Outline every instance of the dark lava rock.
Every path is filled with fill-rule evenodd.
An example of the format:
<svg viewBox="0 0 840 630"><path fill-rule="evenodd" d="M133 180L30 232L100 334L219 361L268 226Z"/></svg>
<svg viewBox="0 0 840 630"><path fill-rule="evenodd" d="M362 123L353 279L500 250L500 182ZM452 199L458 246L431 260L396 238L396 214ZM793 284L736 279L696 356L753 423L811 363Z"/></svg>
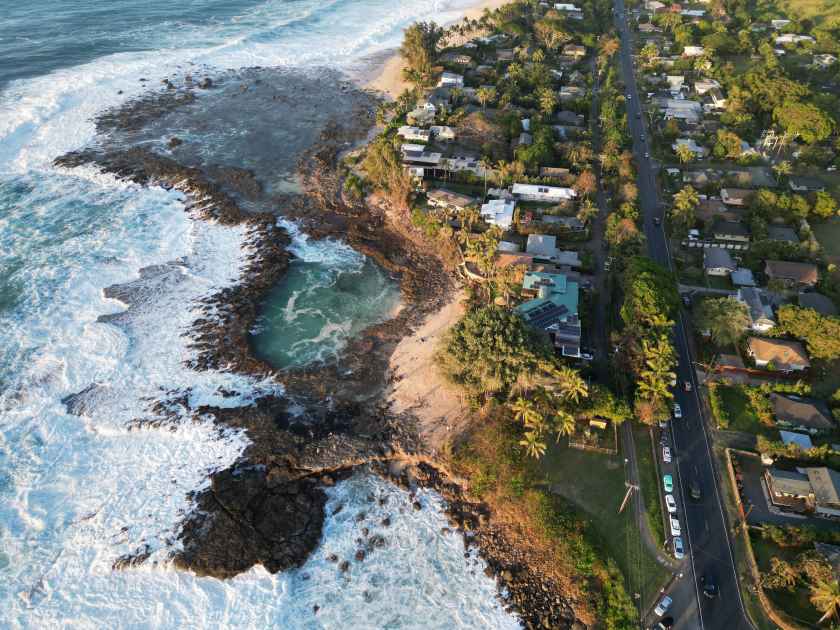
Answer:
<svg viewBox="0 0 840 630"><path fill-rule="evenodd" d="M414 510L418 510L418 511L422 509L422 506L420 502L418 501L414 501L412 504Z"/></svg>
<svg viewBox="0 0 840 630"><path fill-rule="evenodd" d="M199 84L197 84L199 88L204 89L208 89L212 87L213 86L213 82L211 78L207 77L206 77L197 83Z"/></svg>
<svg viewBox="0 0 840 630"><path fill-rule="evenodd" d="M174 148L179 146L184 143L183 142L180 138L174 137L173 137L168 141L168 145L170 148Z"/></svg>
<svg viewBox="0 0 840 630"><path fill-rule="evenodd" d="M360 562L364 560L366 556L366 554L365 550L361 549L360 549L356 551L355 556L356 561Z"/></svg>
<svg viewBox="0 0 840 630"><path fill-rule="evenodd" d="M342 572L347 572L349 569L350 565L349 561L345 560L339 564L339 570Z"/></svg>
<svg viewBox="0 0 840 630"><path fill-rule="evenodd" d="M381 523L383 526L388 527L391 525L391 520L389 516L387 516L382 519Z"/></svg>
<svg viewBox="0 0 840 630"><path fill-rule="evenodd" d="M338 558L336 554L331 554L327 557L327 561L334 563L338 561Z"/></svg>

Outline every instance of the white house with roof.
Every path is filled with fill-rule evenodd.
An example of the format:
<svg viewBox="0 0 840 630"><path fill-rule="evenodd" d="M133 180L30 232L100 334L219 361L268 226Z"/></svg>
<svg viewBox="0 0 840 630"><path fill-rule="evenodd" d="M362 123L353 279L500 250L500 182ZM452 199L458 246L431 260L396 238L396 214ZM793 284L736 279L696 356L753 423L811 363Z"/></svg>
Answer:
<svg viewBox="0 0 840 630"><path fill-rule="evenodd" d="M513 184L512 191L514 196L518 199L525 201L532 201L552 203L558 203L575 199L577 195L576 191L572 188L525 184L517 184Z"/></svg>
<svg viewBox="0 0 840 630"><path fill-rule="evenodd" d="M705 53L705 49L701 46L685 46L682 53L684 57L697 57L701 56Z"/></svg>
<svg viewBox="0 0 840 630"><path fill-rule="evenodd" d="M677 75L667 75L666 78L671 94L675 96L681 93L682 90L685 85L685 77Z"/></svg>
<svg viewBox="0 0 840 630"><path fill-rule="evenodd" d="M837 57L831 54L818 54L813 57L813 65L821 69L826 69L833 65L833 64L837 62Z"/></svg>
<svg viewBox="0 0 840 630"><path fill-rule="evenodd" d="M788 33L776 37L774 41L776 45L791 44L797 44L806 42L815 43L815 39L811 36Z"/></svg>
<svg viewBox="0 0 840 630"><path fill-rule="evenodd" d="M431 133L429 130L425 130L418 127L404 125L398 129L397 134L404 139L411 141L428 142L431 137Z"/></svg>
<svg viewBox="0 0 840 630"><path fill-rule="evenodd" d="M503 199L493 199L482 205L480 210L480 214L484 221L491 225L498 226L505 230L509 229L512 225L515 208L515 201Z"/></svg>
<svg viewBox="0 0 840 630"><path fill-rule="evenodd" d="M666 119L673 119L682 120L688 123L697 123L701 119L703 110L700 102L692 100L682 99L665 99L663 110Z"/></svg>
<svg viewBox="0 0 840 630"><path fill-rule="evenodd" d="M583 14L582 9L573 4L567 3L554 3L554 9L563 13L568 17L575 19L583 19Z"/></svg>
<svg viewBox="0 0 840 630"><path fill-rule="evenodd" d="M437 108L433 103L425 102L420 104L413 110L407 113L407 121L413 125L428 125L433 123L437 112Z"/></svg>
<svg viewBox="0 0 840 630"><path fill-rule="evenodd" d="M693 138L680 138L675 140L674 144L672 144L672 148L676 153L680 146L686 146L692 153L696 157L703 157L709 152L706 148L697 144Z"/></svg>
<svg viewBox="0 0 840 630"><path fill-rule="evenodd" d="M453 128L448 126L431 126L430 130L432 135L439 140L453 140L457 137Z"/></svg>
<svg viewBox="0 0 840 630"><path fill-rule="evenodd" d="M464 76L450 72L443 72L438 83L438 87L449 87L464 88Z"/></svg>
<svg viewBox="0 0 840 630"><path fill-rule="evenodd" d="M765 333L775 327L776 322L772 307L767 295L763 290L752 287L741 287L737 293L737 297L738 301L746 305L750 321L750 329L755 332Z"/></svg>
<svg viewBox="0 0 840 630"><path fill-rule="evenodd" d="M770 23L774 30L780 30L791 23L791 20L785 19L773 19Z"/></svg>
<svg viewBox="0 0 840 630"><path fill-rule="evenodd" d="M713 79L702 79L694 82L694 88L698 95L703 95L710 91L711 89L716 88L721 89L721 84L717 81Z"/></svg>

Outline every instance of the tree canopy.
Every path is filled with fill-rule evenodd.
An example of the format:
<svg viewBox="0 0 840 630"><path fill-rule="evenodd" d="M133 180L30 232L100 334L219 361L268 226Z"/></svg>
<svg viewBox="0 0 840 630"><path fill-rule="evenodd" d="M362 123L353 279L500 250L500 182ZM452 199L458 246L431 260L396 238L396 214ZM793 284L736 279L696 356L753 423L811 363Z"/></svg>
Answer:
<svg viewBox="0 0 840 630"><path fill-rule="evenodd" d="M746 305L732 296L718 298L707 298L701 301L694 310L694 316L695 326L702 331L709 331L714 342L721 346L730 345L736 342L743 334L750 323L750 319Z"/></svg>
<svg viewBox="0 0 840 630"><path fill-rule="evenodd" d="M788 334L805 341L810 356L814 358L831 360L840 358L840 318L822 315L813 309L790 305L782 305L777 312L778 325L774 331L778 334Z"/></svg>

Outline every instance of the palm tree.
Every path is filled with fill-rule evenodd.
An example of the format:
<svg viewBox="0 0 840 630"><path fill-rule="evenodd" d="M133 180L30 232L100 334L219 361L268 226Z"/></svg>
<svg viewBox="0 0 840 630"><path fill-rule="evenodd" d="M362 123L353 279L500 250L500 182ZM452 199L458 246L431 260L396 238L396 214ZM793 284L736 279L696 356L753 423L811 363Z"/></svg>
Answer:
<svg viewBox="0 0 840 630"><path fill-rule="evenodd" d="M486 110L486 104L496 99L496 91L495 87L489 86L481 86L476 92L476 96L482 106L482 110Z"/></svg>
<svg viewBox="0 0 840 630"><path fill-rule="evenodd" d="M526 426L536 426L538 423L539 414L533 402L520 396L514 402L511 406L511 410L515 413L515 418Z"/></svg>
<svg viewBox="0 0 840 630"><path fill-rule="evenodd" d="M540 439L540 435L533 431L525 432L524 438L519 441L519 444L524 447L528 455L536 459L538 459L544 455L546 451L546 444Z"/></svg>
<svg viewBox="0 0 840 630"><path fill-rule="evenodd" d="M577 371L567 366L562 366L556 373L561 399L572 402L577 404L583 398L588 397L588 386L584 380Z"/></svg>
<svg viewBox="0 0 840 630"><path fill-rule="evenodd" d="M836 579L829 581L819 581L815 584L811 586L811 593L810 600L819 611L823 613L823 617L818 622L818 624L832 617L840 619L840 581Z"/></svg>
<svg viewBox="0 0 840 630"><path fill-rule="evenodd" d="M684 144L679 144L676 150L676 154L680 162L684 164L690 162L694 157L694 153L688 146Z"/></svg>
<svg viewBox="0 0 840 630"><path fill-rule="evenodd" d="M790 162L786 160L780 162L772 167L777 177L777 181L781 181L782 177L791 175L792 171L792 166Z"/></svg>
<svg viewBox="0 0 840 630"><path fill-rule="evenodd" d="M538 99L541 111L547 116L550 116L553 112L557 104L557 96L553 90L549 88L540 88L538 91Z"/></svg>
<svg viewBox="0 0 840 630"><path fill-rule="evenodd" d="M554 430L556 434L556 440L558 443L563 436L570 436L574 434L576 427L574 416L567 412L561 410L556 413L554 420Z"/></svg>

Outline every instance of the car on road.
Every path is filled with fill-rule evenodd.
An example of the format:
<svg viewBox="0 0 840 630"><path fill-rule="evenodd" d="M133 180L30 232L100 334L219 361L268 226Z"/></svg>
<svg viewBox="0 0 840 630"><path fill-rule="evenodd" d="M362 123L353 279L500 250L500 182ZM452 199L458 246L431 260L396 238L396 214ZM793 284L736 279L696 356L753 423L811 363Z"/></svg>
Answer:
<svg viewBox="0 0 840 630"><path fill-rule="evenodd" d="M670 493L673 492L673 477L669 474L665 474L663 477L663 487L666 493Z"/></svg>
<svg viewBox="0 0 840 630"><path fill-rule="evenodd" d="M626 98L627 100L631 100L632 98L632 97L631 93L627 93Z"/></svg>
<svg viewBox="0 0 840 630"><path fill-rule="evenodd" d="M691 392L693 388L691 383L689 380L685 380L683 384L685 392Z"/></svg>
<svg viewBox="0 0 840 630"><path fill-rule="evenodd" d="M678 518L672 516L669 520L670 520L670 529L672 536L676 537L681 535L681 527Z"/></svg>
<svg viewBox="0 0 840 630"><path fill-rule="evenodd" d="M702 497L701 487L698 479L693 477L689 480L689 493L692 499L698 502Z"/></svg>
<svg viewBox="0 0 840 630"><path fill-rule="evenodd" d="M663 447L662 453L663 461L666 463L671 463L672 461L672 457L671 452L669 447Z"/></svg>
<svg viewBox="0 0 840 630"><path fill-rule="evenodd" d="M646 138L645 134L641 134L640 136L640 140L643 142L644 142Z"/></svg>
<svg viewBox="0 0 840 630"><path fill-rule="evenodd" d="M673 409L673 415L675 419L679 419L682 418L682 413L681 406L678 404L674 404Z"/></svg>
<svg viewBox="0 0 840 630"><path fill-rule="evenodd" d="M653 220L654 224L658 226L661 224L661 220L659 217L655 217Z"/></svg>
<svg viewBox="0 0 840 630"><path fill-rule="evenodd" d="M593 360L594 356L593 353L589 352L581 351L580 354L580 358L584 360L589 361Z"/></svg>
<svg viewBox="0 0 840 630"><path fill-rule="evenodd" d="M687 307L691 307L692 302L691 295L689 294L684 294L682 297L683 304Z"/></svg>
<svg viewBox="0 0 840 630"><path fill-rule="evenodd" d="M672 494L665 494L665 501L668 512L672 514L676 514L677 510L676 502Z"/></svg>
<svg viewBox="0 0 840 630"><path fill-rule="evenodd" d="M669 596L665 595L657 604L654 610L657 616L661 616L665 614L670 607L673 601Z"/></svg>
<svg viewBox="0 0 840 630"><path fill-rule="evenodd" d="M675 559L680 560L685 557L684 547L683 542L681 537L675 537L673 540L673 554Z"/></svg>
<svg viewBox="0 0 840 630"><path fill-rule="evenodd" d="M645 151L644 156L646 159L650 157L649 153Z"/></svg>
<svg viewBox="0 0 840 630"><path fill-rule="evenodd" d="M637 112L636 114L636 118L639 119L641 118L641 112Z"/></svg>
<svg viewBox="0 0 840 630"><path fill-rule="evenodd" d="M707 573L701 577L701 581L703 585L703 592L706 597L712 599L716 597L718 593L718 588L715 580L712 575Z"/></svg>

